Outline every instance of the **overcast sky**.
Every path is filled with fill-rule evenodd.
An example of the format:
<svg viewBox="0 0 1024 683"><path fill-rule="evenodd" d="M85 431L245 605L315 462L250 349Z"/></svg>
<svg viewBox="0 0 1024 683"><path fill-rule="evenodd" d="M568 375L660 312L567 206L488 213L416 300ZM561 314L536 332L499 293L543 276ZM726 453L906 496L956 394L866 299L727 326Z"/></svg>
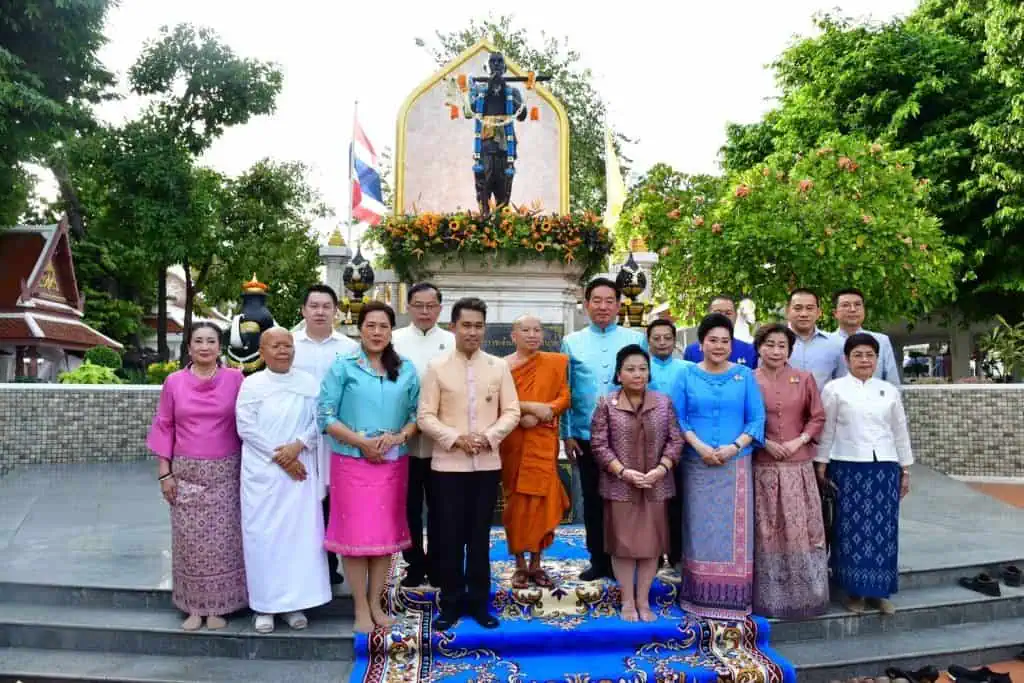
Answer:
<svg viewBox="0 0 1024 683"><path fill-rule="evenodd" d="M310 179L342 220L347 216L347 146L350 140L354 100L359 100L359 118L376 149L394 146L396 113L405 96L436 69L428 53L414 43L418 36L430 40L435 32L463 28L470 18L509 12L530 32L566 37L595 75L596 88L609 105L611 127L639 141L625 152L639 172L660 160L686 172L715 172L727 122L755 122L770 106L775 90L771 73L765 68L794 38L812 32L811 16L820 11L834 11L837 0L633 0L627 3L606 3L615 13L600 13L598 3L528 0L501 3L458 0L415 2L332 0L124 0L111 12L106 32L110 41L100 56L122 78L144 45L164 25L188 22L213 28L239 54L279 63L285 78L275 113L226 132L203 161L223 171L237 174L262 157L305 162L312 170ZM911 12L917 0L841 0L842 14L882 20ZM131 100L106 106L100 114L113 122L135 114L140 103Z"/></svg>

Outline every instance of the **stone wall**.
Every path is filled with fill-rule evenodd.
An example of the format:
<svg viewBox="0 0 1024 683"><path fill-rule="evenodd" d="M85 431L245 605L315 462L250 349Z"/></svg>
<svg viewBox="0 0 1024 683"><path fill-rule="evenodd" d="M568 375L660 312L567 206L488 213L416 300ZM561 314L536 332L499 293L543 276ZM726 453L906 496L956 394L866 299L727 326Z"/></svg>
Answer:
<svg viewBox="0 0 1024 683"><path fill-rule="evenodd" d="M145 437L158 400L160 387L142 386L127 387L0 384L0 468L17 464L126 460L146 456ZM928 385L907 387L904 393L914 450L918 461L951 475L974 477L1024 477L1024 385L963 385Z"/></svg>

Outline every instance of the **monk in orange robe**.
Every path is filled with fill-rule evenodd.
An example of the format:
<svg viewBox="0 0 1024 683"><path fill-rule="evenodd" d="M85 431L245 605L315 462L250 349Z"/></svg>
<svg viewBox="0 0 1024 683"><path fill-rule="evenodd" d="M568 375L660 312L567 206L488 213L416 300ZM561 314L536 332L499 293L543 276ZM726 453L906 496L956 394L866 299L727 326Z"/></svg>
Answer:
<svg viewBox="0 0 1024 683"><path fill-rule="evenodd" d="M511 335L517 351L507 357L520 402L521 415L520 424L501 444L502 484L504 499L503 523L505 527L509 551L516 556L516 568L512 580L513 588L526 589L531 581L539 587L552 587L553 582L541 566L541 552L553 544L555 530L571 504L559 477L557 462L559 451L558 418L571 405L568 378L568 357L561 353L540 352L544 334L540 321L532 316L523 316L514 323ZM532 554L527 564L526 552Z"/></svg>

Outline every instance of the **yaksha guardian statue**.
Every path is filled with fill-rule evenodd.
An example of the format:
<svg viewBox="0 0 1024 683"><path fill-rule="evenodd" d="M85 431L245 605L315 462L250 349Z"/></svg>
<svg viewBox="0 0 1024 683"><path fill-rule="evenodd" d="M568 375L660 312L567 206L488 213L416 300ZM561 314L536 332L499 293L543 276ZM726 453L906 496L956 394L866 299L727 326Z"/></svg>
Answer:
<svg viewBox="0 0 1024 683"><path fill-rule="evenodd" d="M506 76L506 63L502 53L490 53L488 60L488 77L474 77L468 81L465 76L459 76L456 83L463 97L462 111L464 116L474 120L475 129L473 154L476 198L481 214L490 214L490 203L493 196L495 208L499 208L509 203L515 172L515 163L518 157L515 121L524 122L528 116L533 120L538 120L539 114L536 107L528 111L522 92L510 83L523 82L527 89L533 89L536 82L549 80L550 76L539 76L532 73L525 77ZM451 104L453 119L458 115L458 107Z"/></svg>
<svg viewBox="0 0 1024 683"><path fill-rule="evenodd" d="M266 304L266 300L269 286L258 281L254 272L251 280L242 285L242 305L240 313L233 317L227 354L227 361L229 366L241 369L246 376L263 369L264 363L259 353L260 337L264 331L276 324Z"/></svg>

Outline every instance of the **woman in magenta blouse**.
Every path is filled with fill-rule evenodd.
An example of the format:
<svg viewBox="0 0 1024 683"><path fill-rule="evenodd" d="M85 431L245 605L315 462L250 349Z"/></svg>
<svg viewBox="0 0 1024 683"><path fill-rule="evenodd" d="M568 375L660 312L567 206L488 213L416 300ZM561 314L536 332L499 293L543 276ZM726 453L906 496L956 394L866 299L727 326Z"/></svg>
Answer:
<svg viewBox="0 0 1024 683"><path fill-rule="evenodd" d="M240 441L236 432L235 404L243 378L241 371L220 367L220 331L211 323L198 323L191 328L188 347L191 360L185 368L168 376L163 386L157 411L147 438L147 447L159 457L158 479L162 493L171 508L173 587L172 599L175 605L188 615L181 627L186 631L198 630L206 619L207 629L219 629L227 625L224 616L245 608L248 602L240 519Z"/></svg>

